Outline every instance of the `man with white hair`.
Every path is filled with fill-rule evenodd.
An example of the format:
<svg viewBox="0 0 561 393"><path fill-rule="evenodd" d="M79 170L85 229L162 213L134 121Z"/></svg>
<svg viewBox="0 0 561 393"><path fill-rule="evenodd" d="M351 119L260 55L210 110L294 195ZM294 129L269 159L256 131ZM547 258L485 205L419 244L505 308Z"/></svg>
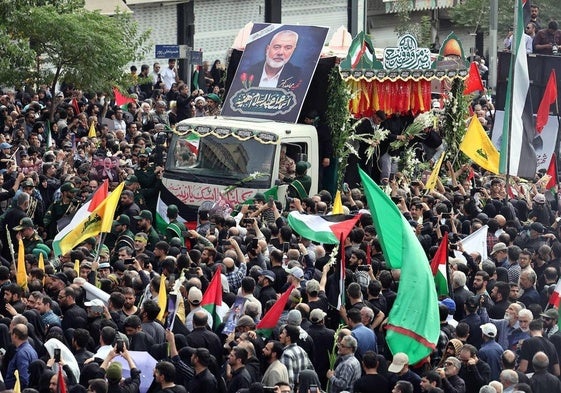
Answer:
<svg viewBox="0 0 561 393"><path fill-rule="evenodd" d="M361 377L362 372L360 363L354 355L357 349L357 340L351 336L344 336L338 344L338 354L337 365L334 370L327 370L327 377L331 384L331 392L338 393L346 390L353 386L356 381Z"/></svg>
<svg viewBox="0 0 561 393"><path fill-rule="evenodd" d="M454 315L454 320L460 321L464 319L465 315L464 305L469 297L474 295L465 287L467 279L465 274L461 271L455 271L452 275L452 286L454 294L453 298L456 303L456 311Z"/></svg>
<svg viewBox="0 0 561 393"><path fill-rule="evenodd" d="M522 308L521 304L515 303L511 303L507 308L505 312L504 318L500 319L490 319L491 323L497 327L497 341L502 348L506 349L510 348L510 338L517 328L519 333L520 331L518 324L518 314Z"/></svg>
<svg viewBox="0 0 561 393"><path fill-rule="evenodd" d="M514 392L514 386L519 382L518 375L515 370L506 369L501 372L499 379L504 389L503 388L503 393L510 393Z"/></svg>
<svg viewBox="0 0 561 393"><path fill-rule="evenodd" d="M527 309L521 309L518 313L518 327L511 332L508 338L508 349L516 351L521 343L526 339L530 338L530 333L529 326L533 319L533 315L531 311Z"/></svg>

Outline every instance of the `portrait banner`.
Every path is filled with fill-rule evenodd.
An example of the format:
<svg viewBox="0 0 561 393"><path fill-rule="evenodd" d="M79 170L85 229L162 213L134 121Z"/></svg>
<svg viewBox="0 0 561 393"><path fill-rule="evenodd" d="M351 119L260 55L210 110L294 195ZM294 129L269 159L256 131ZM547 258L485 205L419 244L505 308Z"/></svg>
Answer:
<svg viewBox="0 0 561 393"><path fill-rule="evenodd" d="M306 26L271 24L255 24L244 51L222 109L222 115L238 117L254 117L296 123L319 59L328 31L327 27Z"/></svg>

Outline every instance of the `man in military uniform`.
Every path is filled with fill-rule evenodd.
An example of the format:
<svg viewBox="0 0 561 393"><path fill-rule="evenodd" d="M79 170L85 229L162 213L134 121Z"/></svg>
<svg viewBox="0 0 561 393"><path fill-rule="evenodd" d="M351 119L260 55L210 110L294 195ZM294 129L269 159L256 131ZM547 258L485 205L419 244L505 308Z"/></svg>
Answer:
<svg viewBox="0 0 561 393"><path fill-rule="evenodd" d="M309 194L311 186L311 177L306 174L308 168L310 168L310 163L303 161L299 161L296 165L296 175L290 184L288 188L288 192L289 196L294 197L301 199L307 198Z"/></svg>
<svg viewBox="0 0 561 393"><path fill-rule="evenodd" d="M169 220L170 220L165 232L165 237L168 242L175 237L179 238L184 245L184 240L186 232L185 226L177 220L178 214L178 208L175 204L170 204L167 209L167 216Z"/></svg>
<svg viewBox="0 0 561 393"><path fill-rule="evenodd" d="M30 198L29 202L29 206L26 212L27 216L31 218L35 224L41 225L43 218L45 206L40 193L35 187L34 181L30 178L28 178L21 183L21 191L29 194Z"/></svg>
<svg viewBox="0 0 561 393"><path fill-rule="evenodd" d="M151 212L147 210L142 210L139 215L134 217L135 220L137 220L137 227L140 232L145 232L148 236L148 241L146 249L153 251L156 244L160 239L158 233L152 225L153 220L153 216Z"/></svg>
<svg viewBox="0 0 561 393"><path fill-rule="evenodd" d="M130 225L130 219L126 214L121 214L113 222L113 226L112 230L117 236L116 242L114 247L112 251L112 256L111 260L117 261L118 257L118 250L126 246L134 250L134 236L133 232L129 229Z"/></svg>
<svg viewBox="0 0 561 393"><path fill-rule="evenodd" d="M125 190L129 190L133 193L134 199L134 203L139 206L139 211L146 208L146 203L145 199L143 195L140 191L140 184L136 175L131 175L126 178L125 183Z"/></svg>
<svg viewBox="0 0 561 393"><path fill-rule="evenodd" d="M138 215L142 209L139 206L134 200L134 195L133 191L129 189L124 189L121 194L118 209L117 207L116 215L125 215L129 217L130 223L129 228L133 233L137 232L136 222L133 218Z"/></svg>
<svg viewBox="0 0 561 393"><path fill-rule="evenodd" d="M29 206L29 194L25 193L20 193L15 196L15 206L9 208L4 216L0 230L1 239L4 246L1 248L1 255L7 260L11 261L12 259L9 244L10 240L16 248L16 236L17 232L13 229L20 223L23 218L27 217L26 212Z"/></svg>
<svg viewBox="0 0 561 393"><path fill-rule="evenodd" d="M31 218L27 217L21 219L19 225L13 228L17 233L16 238L22 240L24 245L25 254L32 254L37 245L43 243L42 239L37 233L34 228L34 224Z"/></svg>
<svg viewBox="0 0 561 393"><path fill-rule="evenodd" d="M75 188L73 184L68 182L61 185L61 198L57 201L52 203L48 209L43 219L43 221L47 234L48 238L54 238L57 233L57 221L68 213L69 209L72 207L75 196L79 189Z"/></svg>
<svg viewBox="0 0 561 393"><path fill-rule="evenodd" d="M134 173L140 185L140 193L143 195L147 209L151 211L155 211L156 207L158 194L160 189L161 181L161 175L163 171L163 167L158 167L154 168L149 162L148 154L144 149L139 153L138 166Z"/></svg>

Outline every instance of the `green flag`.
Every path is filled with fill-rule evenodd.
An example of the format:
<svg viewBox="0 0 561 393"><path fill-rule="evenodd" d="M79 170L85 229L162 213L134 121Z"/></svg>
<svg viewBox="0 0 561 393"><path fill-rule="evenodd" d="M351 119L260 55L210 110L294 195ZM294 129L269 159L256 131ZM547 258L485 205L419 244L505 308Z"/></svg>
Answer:
<svg viewBox="0 0 561 393"><path fill-rule="evenodd" d="M383 251L388 267L395 269L401 269L397 298L389 315L386 340L392 353L405 352L408 356L411 364L418 363L431 354L436 345L440 333L437 295L433 277L427 257L412 228L393 202L374 182L365 172L359 168L359 172L373 220Z"/></svg>

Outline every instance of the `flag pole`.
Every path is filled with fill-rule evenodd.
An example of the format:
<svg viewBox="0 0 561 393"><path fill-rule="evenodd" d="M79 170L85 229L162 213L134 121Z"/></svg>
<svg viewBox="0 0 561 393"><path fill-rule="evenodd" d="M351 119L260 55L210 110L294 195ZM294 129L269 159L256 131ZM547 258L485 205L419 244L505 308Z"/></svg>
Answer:
<svg viewBox="0 0 561 393"><path fill-rule="evenodd" d="M96 247L96 253L95 257L94 262L99 262L101 249L103 245L107 234L106 232L105 232L100 233L98 244L97 242Z"/></svg>
<svg viewBox="0 0 561 393"><path fill-rule="evenodd" d="M510 178L510 157L512 137L512 109L514 85L515 64L517 55L518 41L517 33L520 26L518 26L518 17L519 9L518 5L520 0L517 0L514 9L514 28L513 41L511 44L511 52L509 81L507 88L510 94L506 93L510 98L508 125L508 138L506 146L506 172L505 181L507 189L508 190ZM508 191L507 195L504 199L508 198Z"/></svg>

